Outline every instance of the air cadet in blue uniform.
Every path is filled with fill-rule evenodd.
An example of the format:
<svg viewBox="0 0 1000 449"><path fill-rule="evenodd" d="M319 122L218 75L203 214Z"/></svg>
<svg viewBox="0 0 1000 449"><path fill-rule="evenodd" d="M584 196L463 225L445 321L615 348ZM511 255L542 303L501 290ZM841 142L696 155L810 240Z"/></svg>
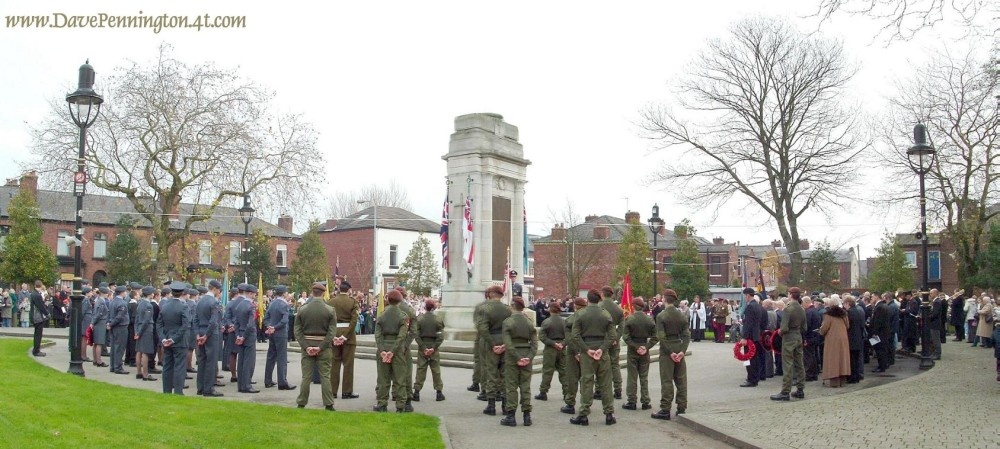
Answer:
<svg viewBox="0 0 1000 449"><path fill-rule="evenodd" d="M232 291L230 295L230 299L226 305L223 318L223 323L226 329L224 349L223 350L225 359L223 362L224 369L228 368L231 374L230 382L236 384L238 371L237 356L239 349L235 343L236 337L236 328L234 320L234 311L245 299L241 291L237 288ZM239 284L244 287L247 284Z"/></svg>
<svg viewBox="0 0 1000 449"><path fill-rule="evenodd" d="M268 337L268 348L265 369L265 388L270 388L277 385L280 390L293 390L297 386L288 384L287 377L287 328L289 324L289 305L286 300L287 288L283 285L278 285L274 290L274 296L265 314L263 322L265 333ZM277 366L277 384L273 382L273 373Z"/></svg>
<svg viewBox="0 0 1000 449"><path fill-rule="evenodd" d="M149 375L149 369L148 362L151 355L156 351L154 327L153 308L150 297L156 291L152 286L141 287L141 296L136 306L133 341L135 346L135 365L137 369L137 378L146 381L155 381L156 379Z"/></svg>
<svg viewBox="0 0 1000 449"><path fill-rule="evenodd" d="M171 296L163 299L160 305L160 311L157 321L157 327L160 333L158 337L164 350L163 372L162 376L164 393L171 393L183 395L185 373L187 334L190 330L190 320L187 305L177 298L188 288L184 282L175 281L170 284Z"/></svg>
<svg viewBox="0 0 1000 449"><path fill-rule="evenodd" d="M255 308L252 301L257 292L257 288L250 284L240 284L239 288L245 297L233 311L233 320L236 332L235 344L238 349L238 357L237 362L239 374L237 378L238 391L242 393L260 393L251 385L255 366L256 354L256 330Z"/></svg>
<svg viewBox="0 0 1000 449"><path fill-rule="evenodd" d="M214 390L218 365L218 353L221 324L219 320L217 295L221 294L222 285L216 280L211 280L207 289L207 292L200 297L195 306L194 322L197 365L198 365L196 379L197 394L205 396L218 397L224 395Z"/></svg>
<svg viewBox="0 0 1000 449"><path fill-rule="evenodd" d="M129 319L128 310L128 304L124 297L126 290L125 286L117 286L115 290L116 295L110 306L110 318L107 325L107 329L111 334L111 362L110 371L116 374L129 374L129 372L124 370L123 366L127 343L129 337L128 332Z"/></svg>

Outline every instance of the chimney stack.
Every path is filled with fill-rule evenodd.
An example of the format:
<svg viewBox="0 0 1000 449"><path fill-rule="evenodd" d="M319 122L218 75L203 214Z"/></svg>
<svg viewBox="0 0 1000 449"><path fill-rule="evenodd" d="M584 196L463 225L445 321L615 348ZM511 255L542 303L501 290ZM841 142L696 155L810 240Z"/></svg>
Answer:
<svg viewBox="0 0 1000 449"><path fill-rule="evenodd" d="M326 230L336 228L338 221L337 219L327 219L324 225L321 229Z"/></svg>
<svg viewBox="0 0 1000 449"><path fill-rule="evenodd" d="M780 240L772 240L771 245L772 247L777 248L784 246Z"/></svg>
<svg viewBox="0 0 1000 449"><path fill-rule="evenodd" d="M799 242L799 249L802 250L809 250L810 248L810 244L808 239L800 239Z"/></svg>
<svg viewBox="0 0 1000 449"><path fill-rule="evenodd" d="M550 239L556 241L565 240L567 235L567 230L560 224L556 224L552 229Z"/></svg>
<svg viewBox="0 0 1000 449"><path fill-rule="evenodd" d="M606 226L600 225L596 225L593 229L593 240L610 240L610 228Z"/></svg>
<svg viewBox="0 0 1000 449"><path fill-rule="evenodd" d="M587 215L585 218L585 223L590 223L596 220L599 217L596 215Z"/></svg>
<svg viewBox="0 0 1000 449"><path fill-rule="evenodd" d="M293 218L288 215L283 214L279 216L277 226L287 232L292 233L293 223Z"/></svg>
<svg viewBox="0 0 1000 449"><path fill-rule="evenodd" d="M713 239L713 244L716 245L724 245L724 238L722 237L716 237L714 238Z"/></svg>
<svg viewBox="0 0 1000 449"><path fill-rule="evenodd" d="M37 193L38 179L37 172L32 170L33 171L28 171L22 174L19 185L21 190L30 192L33 196L37 197Z"/></svg>
<svg viewBox="0 0 1000 449"><path fill-rule="evenodd" d="M628 224L639 223L640 217L639 213L634 211L630 211L625 214L625 220Z"/></svg>

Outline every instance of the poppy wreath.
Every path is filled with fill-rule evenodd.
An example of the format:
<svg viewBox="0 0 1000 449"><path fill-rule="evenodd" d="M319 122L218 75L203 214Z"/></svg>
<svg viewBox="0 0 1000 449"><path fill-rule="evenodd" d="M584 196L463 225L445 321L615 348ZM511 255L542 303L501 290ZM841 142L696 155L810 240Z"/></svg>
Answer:
<svg viewBox="0 0 1000 449"><path fill-rule="evenodd" d="M783 338L779 332L774 331L766 341L765 345L769 345L771 351L776 354L780 354Z"/></svg>
<svg viewBox="0 0 1000 449"><path fill-rule="evenodd" d="M737 360L743 361L747 361L753 358L756 354L756 348L754 344L750 341L746 339L742 339L736 343L733 350L734 356Z"/></svg>
<svg viewBox="0 0 1000 449"><path fill-rule="evenodd" d="M765 330L762 334L762 344L763 348L769 351L773 351L772 341L773 335L775 332L771 330Z"/></svg>

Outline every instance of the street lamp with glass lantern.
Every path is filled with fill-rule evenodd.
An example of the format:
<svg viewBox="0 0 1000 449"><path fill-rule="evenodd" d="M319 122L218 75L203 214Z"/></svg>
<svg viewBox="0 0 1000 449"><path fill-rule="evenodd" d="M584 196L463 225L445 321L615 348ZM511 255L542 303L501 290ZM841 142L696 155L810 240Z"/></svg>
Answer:
<svg viewBox="0 0 1000 449"><path fill-rule="evenodd" d="M920 222L921 228L917 236L921 241L922 266L921 273L921 303L920 307L921 327L921 360L919 368L923 370L932 368L935 364L931 355L930 342L930 328L927 324L931 305L928 289L928 240L926 222L926 203L925 176L932 169L936 152L935 147L927 142L927 130L925 124L917 123L913 129L914 145L907 150L907 155L910 161L911 169L918 175L919 183Z"/></svg>
<svg viewBox="0 0 1000 449"><path fill-rule="evenodd" d="M79 69L78 89L66 97L71 117L80 130L77 165L77 170L74 174L74 193L76 197L75 244L73 290L71 297L71 309L69 342L71 358L68 373L84 376L80 343L80 334L82 314L82 260L81 247L83 227L82 220L83 201L87 179L85 160L85 153L87 130L97 120L104 99L94 91L95 72L88 59Z"/></svg>
<svg viewBox="0 0 1000 449"><path fill-rule="evenodd" d="M243 195L243 206L238 210L241 219L245 226L244 239L244 247L242 251L241 264L243 266L244 276L244 283L248 282L248 271L249 234L249 225L254 216L255 210L251 205L250 196L250 192L245 192Z"/></svg>
<svg viewBox="0 0 1000 449"><path fill-rule="evenodd" d="M657 281L657 277L659 261L657 257L658 249L658 240L657 242L658 234L662 231L664 224L664 220L660 218L658 205L654 203L651 216L648 220L648 225L650 230L653 234L653 271L652 275L653 283L653 295L656 295L658 286Z"/></svg>
<svg viewBox="0 0 1000 449"><path fill-rule="evenodd" d="M374 200L358 200L357 203L362 204L371 203L373 210L373 251L372 284L372 293L374 297L378 298L378 290L377 283L378 279L377 268L377 241L378 243L377 234L377 205Z"/></svg>

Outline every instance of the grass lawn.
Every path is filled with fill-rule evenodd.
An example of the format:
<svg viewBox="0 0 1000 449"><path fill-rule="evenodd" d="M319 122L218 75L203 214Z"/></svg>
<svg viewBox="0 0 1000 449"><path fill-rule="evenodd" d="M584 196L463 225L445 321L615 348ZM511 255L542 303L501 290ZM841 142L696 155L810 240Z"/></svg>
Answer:
<svg viewBox="0 0 1000 449"><path fill-rule="evenodd" d="M302 448L335 447L368 448L444 448L436 417L418 414L331 412L320 409L300 409L278 406L215 400L193 396L168 395L116 386L77 377L38 364L29 356L30 341L0 338L0 429L0 448L170 448Z"/></svg>

